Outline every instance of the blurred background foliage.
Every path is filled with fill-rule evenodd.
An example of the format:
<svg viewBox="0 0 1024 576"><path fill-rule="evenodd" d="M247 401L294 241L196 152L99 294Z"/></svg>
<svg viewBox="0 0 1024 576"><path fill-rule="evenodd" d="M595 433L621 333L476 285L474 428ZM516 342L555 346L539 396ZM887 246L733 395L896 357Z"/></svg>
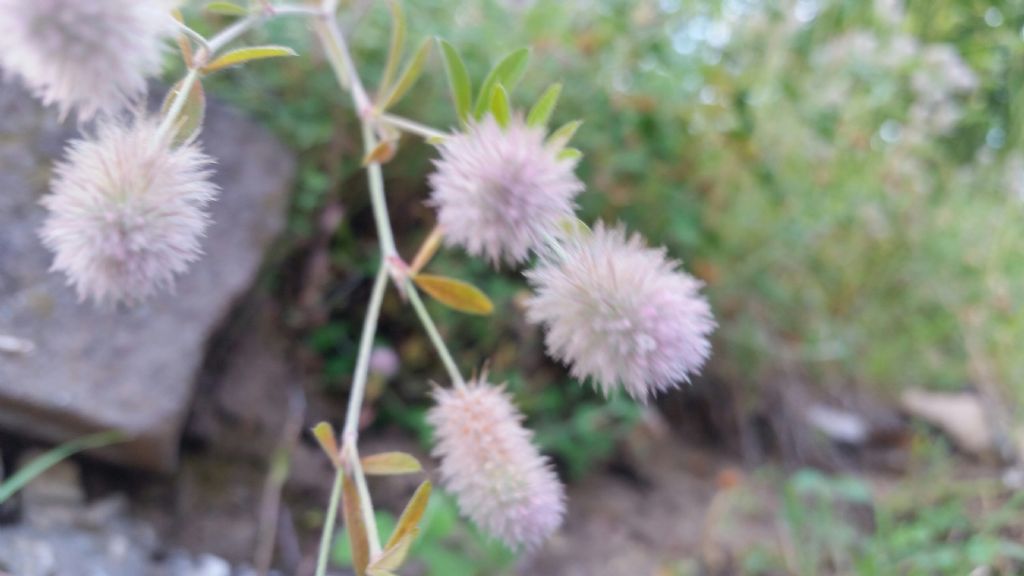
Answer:
<svg viewBox="0 0 1024 576"><path fill-rule="evenodd" d="M1024 76L1024 1L900 0L699 0L468 0L407 3L411 46L429 35L439 35L460 48L477 86L493 61L518 46L532 46L531 67L512 100L524 109L553 81L566 85L553 124L579 118L586 120L574 143L585 152L580 174L590 189L580 200L584 220L621 220L684 260L686 268L705 280L719 323L712 370L719 379L755 396L768 374L797 373L828 394L852 388L893 396L906 386L959 389L985 379L1018 405L1024 401L1024 363L1017 347L1024 333L1021 207L1024 200L1024 153L1021 127L1022 93L1014 89ZM278 21L264 35L314 57L262 64L215 78L213 90L260 117L301 154L302 169L291 218L292 246L324 248L330 274L310 289L307 265L282 266L274 284L297 303L289 319L308 333L308 345L321 359L326 384L343 390L349 377L365 281L376 256L352 114L298 21ZM551 449L579 444L544 428L548 421L586 438L592 422L633 422L638 411L578 389L561 370L542 361L537 334L521 320L522 279L449 250L432 267L475 282L494 298L500 314L485 320L438 311L463 366L484 366L511 383ZM407 137L399 156L386 167L388 193L402 247L409 257L434 222L423 202L431 148ZM390 21L382 3L351 1L344 11L355 53L369 85L380 75ZM440 60L435 52L423 78L397 112L442 129L456 124ZM401 352L404 374L421 374L435 362L413 323L398 321L392 308L381 339ZM422 398L429 386L420 379L386 389L380 402L387 414L416 425L399 400Z"/></svg>

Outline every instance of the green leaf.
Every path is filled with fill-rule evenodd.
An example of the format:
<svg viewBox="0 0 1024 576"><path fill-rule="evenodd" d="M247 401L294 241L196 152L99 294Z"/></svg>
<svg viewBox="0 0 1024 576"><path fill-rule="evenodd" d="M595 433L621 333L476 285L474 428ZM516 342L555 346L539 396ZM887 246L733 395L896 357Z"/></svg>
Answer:
<svg viewBox="0 0 1024 576"><path fill-rule="evenodd" d="M392 90L385 100L381 108L381 112L385 111L397 103L417 81L423 69L426 59L429 54L430 43L430 39L425 39L414 54Z"/></svg>
<svg viewBox="0 0 1024 576"><path fill-rule="evenodd" d="M559 128L549 136L548 143L557 147L564 147L572 138L583 123L583 120L576 120L567 123Z"/></svg>
<svg viewBox="0 0 1024 576"><path fill-rule="evenodd" d="M357 576L362 576L366 574L366 570L369 564L369 540L367 527L362 516L360 498L352 475L346 474L343 481L342 508L346 530L350 540L353 562L353 568Z"/></svg>
<svg viewBox="0 0 1024 576"><path fill-rule="evenodd" d="M583 153L579 149L570 147L563 149L558 153L557 158L561 160L578 160L583 157Z"/></svg>
<svg viewBox="0 0 1024 576"><path fill-rule="evenodd" d="M46 452L34 459L16 472L0 485L0 505L6 501L31 481L59 462L81 451L99 448L129 439L120 431L105 431L69 441Z"/></svg>
<svg viewBox="0 0 1024 576"><path fill-rule="evenodd" d="M557 103L562 89L562 84L552 84L542 95L531 109L527 118L527 124L530 126L546 126Z"/></svg>
<svg viewBox="0 0 1024 576"><path fill-rule="evenodd" d="M213 1L205 5L203 9L206 13L231 16L247 16L248 10L242 6L228 1Z"/></svg>
<svg viewBox="0 0 1024 576"><path fill-rule="evenodd" d="M260 46L240 48L228 52L217 58L212 62L203 68L204 73L211 73L229 67L246 63L250 61L282 57L292 57L297 56L297 53L289 47L273 45L268 45L264 46Z"/></svg>
<svg viewBox="0 0 1024 576"><path fill-rule="evenodd" d="M406 21L400 0L389 0L389 6L392 16L392 24L391 35L387 59L380 83L380 92L385 93L389 90L402 57L406 36Z"/></svg>
<svg viewBox="0 0 1024 576"><path fill-rule="evenodd" d="M337 442L337 437L335 431L329 422L319 422L313 429L313 433L320 446L336 468L341 465L340 458L340 451Z"/></svg>
<svg viewBox="0 0 1024 576"><path fill-rule="evenodd" d="M175 120L178 124L174 140L179 143L187 140L199 131L204 120L206 103L205 96L200 80L196 78L188 95L179 115ZM168 114L173 103L182 88L184 79L175 84L168 92L162 105L161 112L164 115Z"/></svg>
<svg viewBox="0 0 1024 576"><path fill-rule="evenodd" d="M368 456L361 459L363 470L366 475L397 475L413 473L421 471L422 467L419 461L413 456L409 454L401 452L387 452Z"/></svg>
<svg viewBox="0 0 1024 576"><path fill-rule="evenodd" d="M444 65L449 82L449 87L459 120L464 123L468 120L470 109L472 105L472 92L471 81L465 65L457 50L445 40L438 38L437 41L440 45L444 61Z"/></svg>
<svg viewBox="0 0 1024 576"><path fill-rule="evenodd" d="M507 126L510 118L510 108L508 94L503 86L500 83L495 85L492 91L490 109L492 114L502 128Z"/></svg>
<svg viewBox="0 0 1024 576"><path fill-rule="evenodd" d="M400 517L394 531L389 538L384 549L393 548L399 541L408 536L414 537L418 531L418 525L428 505L433 485L428 481L424 481L416 490Z"/></svg>
<svg viewBox="0 0 1024 576"><path fill-rule="evenodd" d="M493 311L493 304L485 294L471 284L450 278L432 275L418 274L411 278L422 290L441 303L453 309L467 313L481 315L490 315Z"/></svg>
<svg viewBox="0 0 1024 576"><path fill-rule="evenodd" d="M591 235L592 231L588 225L577 217L568 217L559 222L559 227L562 231L562 232L571 237L586 237Z"/></svg>
<svg viewBox="0 0 1024 576"><path fill-rule="evenodd" d="M377 559L368 566L367 572L368 576L394 576L394 571L402 566L406 559L410 548L417 532L414 531L405 535L401 538L392 546L387 547Z"/></svg>
<svg viewBox="0 0 1024 576"><path fill-rule="evenodd" d="M525 71L530 52L528 48L522 48L511 53L501 60L491 71L485 79L478 93L473 115L478 119L482 118L490 104L490 96L494 85L500 83L510 92L519 81Z"/></svg>

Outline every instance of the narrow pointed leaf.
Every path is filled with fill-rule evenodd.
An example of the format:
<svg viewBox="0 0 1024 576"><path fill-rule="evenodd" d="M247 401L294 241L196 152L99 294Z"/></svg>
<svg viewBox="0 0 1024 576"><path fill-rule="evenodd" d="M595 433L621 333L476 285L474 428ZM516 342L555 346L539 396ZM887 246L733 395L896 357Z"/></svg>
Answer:
<svg viewBox="0 0 1024 576"><path fill-rule="evenodd" d="M438 38L437 40L440 45L452 97L459 120L463 123L467 121L472 105L472 90L471 81L465 65L457 50L445 40Z"/></svg>
<svg viewBox="0 0 1024 576"><path fill-rule="evenodd" d="M399 475L419 472L423 469L420 463L414 456L401 452L386 452L365 457L361 460L364 473L368 475Z"/></svg>
<svg viewBox="0 0 1024 576"><path fill-rule="evenodd" d="M491 113L502 128L507 126L510 118L510 107L508 94L503 85L499 83L494 86L492 92L490 109Z"/></svg>
<svg viewBox="0 0 1024 576"><path fill-rule="evenodd" d="M352 476L346 473L343 484L342 501L343 514L346 530L350 540L353 562L353 568L357 576L362 576L366 574L366 570L369 563L369 539L367 529L361 513L361 504L358 491Z"/></svg>
<svg viewBox="0 0 1024 576"><path fill-rule="evenodd" d="M400 0L390 0L389 5L392 17L392 24L391 35L387 59L380 83L380 93L387 93L390 89L403 54L406 35L406 21Z"/></svg>
<svg viewBox="0 0 1024 576"><path fill-rule="evenodd" d="M395 546L399 541L407 536L415 537L418 530L418 525L428 505L433 485L428 481L424 481L417 489L401 515L392 534L385 545L385 549L389 549Z"/></svg>
<svg viewBox="0 0 1024 576"><path fill-rule="evenodd" d="M386 548L378 558L370 564L367 570L368 576L390 576L403 565L408 555L409 550L414 539L417 531L414 531L405 535L401 538L392 546Z"/></svg>
<svg viewBox="0 0 1024 576"><path fill-rule="evenodd" d="M203 68L204 72L209 73L229 67L239 65L256 60L284 57L293 57L298 55L293 49L285 46L267 45L265 46L260 46L241 48L230 51L217 58L207 66Z"/></svg>
<svg viewBox="0 0 1024 576"><path fill-rule="evenodd" d="M364 167L372 163L383 164L388 162L393 159L397 151L397 147L395 142L391 140L386 140L381 142L369 153L364 157L363 162Z"/></svg>
<svg viewBox="0 0 1024 576"><path fill-rule="evenodd" d="M232 16L245 16L249 11L245 8L232 2L224 1L214 1L204 5L204 11L213 14Z"/></svg>
<svg viewBox="0 0 1024 576"><path fill-rule="evenodd" d="M500 83L510 92L518 83L525 71L530 52L526 47L513 52L500 61L491 71L485 79L480 89L474 110L474 116L478 119L483 117L490 104L490 97L494 85Z"/></svg>
<svg viewBox="0 0 1024 576"><path fill-rule="evenodd" d="M527 124L530 126L546 126L557 103L562 89L562 84L554 84L546 90L531 109L527 118Z"/></svg>
<svg viewBox="0 0 1024 576"><path fill-rule="evenodd" d="M560 229L568 236L573 237L580 236L584 237L592 235L592 231L588 225L577 217L570 217L561 221L559 224Z"/></svg>
<svg viewBox="0 0 1024 576"><path fill-rule="evenodd" d="M467 313L481 315L490 315L493 311L493 304L485 294L471 284L455 279L433 275L417 274L411 278L422 290L441 303L456 310Z"/></svg>
<svg viewBox="0 0 1024 576"><path fill-rule="evenodd" d="M34 479L59 462L81 451L99 448L127 440L124 434L118 431L106 431L75 439L60 445L46 452L32 460L0 484L0 505Z"/></svg>
<svg viewBox="0 0 1024 576"><path fill-rule="evenodd" d="M202 125L205 114L205 94L198 77L194 82L179 116L174 121L178 123L174 142L182 142L188 139L198 132ZM168 92L162 105L161 113L165 115L169 112L173 102L182 88L184 78L175 84Z"/></svg>
<svg viewBox="0 0 1024 576"><path fill-rule="evenodd" d="M549 136L548 143L554 146L563 147L569 142L583 123L583 120L576 120L567 123L559 128Z"/></svg>
<svg viewBox="0 0 1024 576"><path fill-rule="evenodd" d="M337 437L335 431L329 422L321 422L313 428L313 433L322 449L336 468L341 465L340 458L340 451L337 442Z"/></svg>
<svg viewBox="0 0 1024 576"><path fill-rule="evenodd" d="M430 43L430 39L425 39L416 51L388 96L381 107L381 111L385 111L396 104L403 97L419 78L422 72L426 59L429 54Z"/></svg>
<svg viewBox="0 0 1024 576"><path fill-rule="evenodd" d="M437 224L421 245L410 266L410 273L414 275L418 274L430 261L439 249L443 238L443 229Z"/></svg>
<svg viewBox="0 0 1024 576"><path fill-rule="evenodd" d="M557 156L559 159L566 160L577 160L583 157L583 153L579 149L570 147L571 148L566 148L560 151Z"/></svg>

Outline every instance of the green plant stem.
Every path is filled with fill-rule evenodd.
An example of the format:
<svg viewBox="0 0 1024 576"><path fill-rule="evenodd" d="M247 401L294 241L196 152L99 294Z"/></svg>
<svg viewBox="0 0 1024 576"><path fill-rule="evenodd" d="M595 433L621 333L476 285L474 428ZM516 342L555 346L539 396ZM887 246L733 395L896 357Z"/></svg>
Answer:
<svg viewBox="0 0 1024 576"><path fill-rule="evenodd" d="M336 470L323 530L321 536L317 562L315 576L325 576L333 536L337 520L337 511L339 506L344 478L344 468L339 466Z"/></svg>
<svg viewBox="0 0 1024 576"><path fill-rule="evenodd" d="M198 79L199 75L199 71L198 67L191 68L183 79L177 93L168 110L157 129L157 137L158 141L164 141L182 111L193 86Z"/></svg>
<svg viewBox="0 0 1024 576"><path fill-rule="evenodd" d="M417 289L410 279L406 279L405 288L408 298L449 374L455 386L461 388L465 386L465 382L453 358L420 296Z"/></svg>
<svg viewBox="0 0 1024 576"><path fill-rule="evenodd" d="M368 376L370 357L388 276L386 263L382 262L378 270L371 294L361 336L352 387L350 392L343 436L343 444L358 439L358 424Z"/></svg>
<svg viewBox="0 0 1024 576"><path fill-rule="evenodd" d="M336 523L338 499L346 468L350 470L360 497L360 512L367 530L371 557L379 555L381 548L372 502L358 452L358 423L366 386L370 351L376 331L380 308L389 273L394 277L397 286L407 294L456 386L461 387L466 384L417 292L401 265L389 217L381 165L375 162L366 166L370 196L381 252L382 262L376 278L362 333L356 368L343 431L342 464L338 472L322 537L316 576L324 576L326 569L326 558ZM334 14L336 3L332 0L323 0L321 13L314 20L314 27L341 88L350 94L361 125L364 153L369 154L378 145L372 122L374 114L373 105L362 83Z"/></svg>
<svg viewBox="0 0 1024 576"><path fill-rule="evenodd" d="M374 558L380 554L382 549L371 497L369 491L358 450L356 442L354 438L343 452L349 453L349 463L355 463L352 467L352 474L359 496L361 511L369 538L370 557Z"/></svg>
<svg viewBox="0 0 1024 576"><path fill-rule="evenodd" d="M398 254L391 226L384 188L382 169L379 163L373 162L366 166L370 191L371 202L376 223L382 251L386 266L392 266L392 258L397 257ZM364 119L362 123L362 130L365 153L369 153L376 147L377 143L371 126Z"/></svg>
<svg viewBox="0 0 1024 576"><path fill-rule="evenodd" d="M202 69L220 50L263 21L277 15L301 14L290 10L286 10L270 14L252 13L238 20L219 32L208 41L202 39L200 35L183 24L183 29L191 31L187 34L201 44L200 50L183 80L180 88L166 114L159 125L157 133L160 140L164 139L173 127L185 104L194 84L199 78Z"/></svg>
<svg viewBox="0 0 1024 576"><path fill-rule="evenodd" d="M402 117L389 114L382 114L376 118L380 122L389 125L402 131L417 135L429 140L442 140L448 137L449 135L441 131L421 123Z"/></svg>

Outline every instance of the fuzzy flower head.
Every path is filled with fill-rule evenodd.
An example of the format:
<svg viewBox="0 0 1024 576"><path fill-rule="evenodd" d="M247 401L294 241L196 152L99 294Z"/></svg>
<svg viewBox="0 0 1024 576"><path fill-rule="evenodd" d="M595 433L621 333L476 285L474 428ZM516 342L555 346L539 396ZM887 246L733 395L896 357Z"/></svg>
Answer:
<svg viewBox="0 0 1024 576"><path fill-rule="evenodd" d="M532 442L532 433L521 425L522 416L502 388L480 381L452 390L438 389L435 393L436 405L428 413L428 422L433 426L437 443L434 452L441 460L441 474L444 485L455 497L462 513L491 535L498 538L511 548L536 549L559 527L565 512L564 488L545 457L541 455Z"/></svg>
<svg viewBox="0 0 1024 576"><path fill-rule="evenodd" d="M97 113L116 110L145 90L147 77L159 72L166 41L176 30L170 10L177 4L172 0L0 0L0 64L9 74L17 76L46 104L58 106L63 116L75 108L80 119L87 120Z"/></svg>
<svg viewBox="0 0 1024 576"><path fill-rule="evenodd" d="M90 297L99 302L139 301L160 289L172 287L174 276L184 271L201 254L200 241L210 221L206 208L219 191L210 180L212 160L192 141L174 148L166 137L159 136L156 119L138 118L131 124L108 119L99 125L94 136L72 142L66 157L55 169L51 193L42 201L50 213L41 230L43 241L55 254L54 269L65 272L81 298Z"/></svg>
<svg viewBox="0 0 1024 576"><path fill-rule="evenodd" d="M545 141L545 129L527 125L520 116L513 116L504 128L491 115L481 121L470 124L465 132L451 135L440 146L440 158L435 162L436 170L429 178L432 193L430 203L438 209L438 221L445 231L447 243L464 247L471 255L487 257L495 266L502 261L512 265L522 262L528 257L530 249L574 212L574 199L584 188L574 171L577 160L559 157L563 145Z"/></svg>
<svg viewBox="0 0 1024 576"><path fill-rule="evenodd" d="M561 255L545 257L537 267L525 275L536 293L527 302L527 319L546 328L545 342L549 355L571 366L573 377L581 380L592 379L606 394L621 385L632 397L641 400L685 381L700 370L711 352L708 337L716 326L709 305L700 293L701 282L678 270L679 263L666 257L664 249L649 249L638 235L627 238L623 228L607 228L599 224L593 231L578 234L562 243Z"/></svg>

